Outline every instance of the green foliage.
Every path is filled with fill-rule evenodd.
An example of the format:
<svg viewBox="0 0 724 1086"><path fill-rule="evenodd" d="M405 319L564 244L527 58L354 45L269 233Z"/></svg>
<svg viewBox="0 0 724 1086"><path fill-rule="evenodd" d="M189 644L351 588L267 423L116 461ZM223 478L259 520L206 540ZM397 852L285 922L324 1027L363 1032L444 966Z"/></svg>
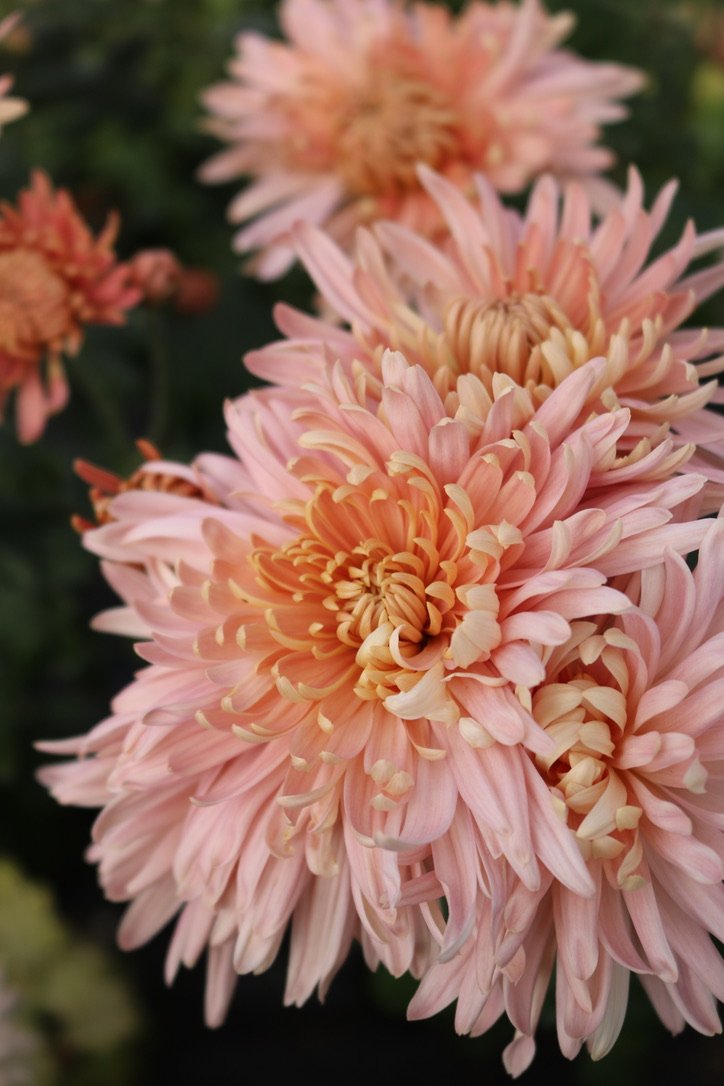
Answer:
<svg viewBox="0 0 724 1086"><path fill-rule="evenodd" d="M122 1048L138 1030L137 1015L126 986L99 948L70 934L55 911L52 896L46 888L25 878L11 861L0 858L0 958L3 980L16 995L18 1020L31 1028L36 1039L33 1058L38 1061L42 1054L42 1077L34 1077L32 1082L58 1082L62 1061L64 1084L78 1086L85 1082L88 1068L104 1066L104 1082L122 1086L130 1069L129 1054L121 1055ZM41 1075L40 1062L35 1063L36 1076Z"/></svg>

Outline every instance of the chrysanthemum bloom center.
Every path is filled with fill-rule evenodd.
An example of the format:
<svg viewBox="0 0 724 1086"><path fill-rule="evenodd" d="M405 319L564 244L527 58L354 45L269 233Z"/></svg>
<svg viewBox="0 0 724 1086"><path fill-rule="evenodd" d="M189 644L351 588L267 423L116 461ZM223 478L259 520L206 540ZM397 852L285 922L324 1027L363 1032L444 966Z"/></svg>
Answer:
<svg viewBox="0 0 724 1086"><path fill-rule="evenodd" d="M351 649L360 672L354 691L362 698L383 697L400 687L396 683L405 667L405 661L419 653L431 638L438 636L446 625L445 614L449 608L427 596L428 558L419 552L392 553L389 545L375 539L367 540L350 551L334 551L320 540L306 536L273 555L277 579L281 568L294 569L299 580L298 603L309 602L313 594L318 617L309 626L312 656L335 654L343 656ZM267 573L267 555L258 551L254 558L260 571ZM272 629L276 629L276 615L269 615L267 619Z"/></svg>
<svg viewBox="0 0 724 1086"><path fill-rule="evenodd" d="M351 192L362 194L391 195L420 187L415 168L420 161L440 169L458 150L457 117L448 96L429 82L412 74L373 70L368 84L362 89L352 93L346 106L341 110L338 140L339 170Z"/></svg>
<svg viewBox="0 0 724 1086"><path fill-rule="evenodd" d="M643 856L638 830L643 808L637 800L636 772L638 765L648 773L657 770L657 757L663 766L672 764L660 735L639 725L641 712L631 718L631 708L626 702L630 679L626 654L637 648L619 629L609 629L602 635L592 636L581 644L579 661L560 671L559 681L545 684L533 696L533 715L556 744L549 756L536 755L536 762L548 781L553 797L575 834L585 859L614 861L619 885L629 891L642 883L638 870ZM685 761L691 761L685 776L685 784L693 793L702 790L702 769L687 749ZM591 663L591 672L582 663L581 657Z"/></svg>
<svg viewBox="0 0 724 1086"><path fill-rule="evenodd" d="M68 327L69 299L65 283L52 270L39 254L29 250L19 249L0 254L0 349L14 356L34 361L40 347L60 350Z"/></svg>
<svg viewBox="0 0 724 1086"><path fill-rule="evenodd" d="M490 302L462 298L451 301L444 315L444 335L451 352L451 367L460 372L469 372L483 378L492 373L505 373L521 386L545 384L554 388L566 374L558 375L552 372L539 346L550 339L554 328L565 334L572 328L570 322L552 297L535 293L511 294L506 297Z"/></svg>
<svg viewBox="0 0 724 1086"><path fill-rule="evenodd" d="M280 549L263 543L248 557L254 583L242 572L234 589L237 597L262 610L270 639L296 657L289 672L290 656L272 661L280 691L294 697L321 698L343 684L350 684L360 699L383 699L412 690L433 668L442 676L445 669L486 661L501 639L495 582L506 549L520 543L520 532L507 522L474 529L466 496L451 484L448 498L413 470L407 486L388 478L387 485L322 489L304 506L304 532ZM325 679L318 688L306 675L293 689L283 676L304 673L303 659L308 669ZM409 454L399 454L400 464L393 459L393 474L410 473ZM444 702L444 683L440 682L436 697Z"/></svg>

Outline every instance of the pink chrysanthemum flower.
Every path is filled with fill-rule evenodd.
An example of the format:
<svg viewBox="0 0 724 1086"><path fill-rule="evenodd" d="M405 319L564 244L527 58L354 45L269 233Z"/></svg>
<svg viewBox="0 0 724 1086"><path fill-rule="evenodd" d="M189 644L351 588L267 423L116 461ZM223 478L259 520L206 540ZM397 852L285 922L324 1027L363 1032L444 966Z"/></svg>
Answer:
<svg viewBox="0 0 724 1086"><path fill-rule="evenodd" d="M467 188L475 171L483 171L497 189L509 193L519 191L544 170L562 177L582 177L599 194L607 188L595 175L612 163L610 151L594 146L602 124L626 115L618 101L641 87L640 73L618 65L591 63L556 47L572 28L571 14L547 15L537 0L526 0L521 4L472 2L457 18L440 5L418 4L408 7L393 0L284 0L279 18L288 43L273 42L255 33L242 33L230 69L232 81L208 89L203 100L214 116L207 128L232 145L204 166L202 178L216 182L248 173L255 182L231 204L230 219L241 224L257 217L234 237L237 251L262 250L254 269L261 278L275 278L289 267L294 253L278 239L298 219L325 225L345 247L352 243L355 226L384 217L406 222L431 235L440 224L437 209L419 183L415 166L422 161Z"/></svg>
<svg viewBox="0 0 724 1086"><path fill-rule="evenodd" d="M529 691L545 680L544 654L572 637L572 623L586 616L618 613L629 601L605 580L650 566L665 545L686 553L698 545L707 526L684 519L696 511L702 477L671 475L684 454L664 441L655 450L618 459L616 445L629 420L625 410L602 414L574 427L601 363L577 371L539 408L505 376L496 380L493 398L472 374L460 379L454 416L423 371L392 351L382 360L382 395L370 398L363 378L351 384L338 364L319 386L290 395L274 390L251 394L228 407L230 439L238 458L202 456L193 470L154 461L146 470L198 488L194 494L156 492L138 483L106 505L103 525L85 536L126 606L101 618L102 628L143 638L137 652L150 664L114 702L113 715L85 737L45 748L78 758L43 775L60 801L101 807L92 850L108 897L133 902L120 928L123 946L139 945L180 912L169 955L169 976L210 947L207 1017L222 1017L237 973L264 969L275 956L288 923L292 925L287 1001L302 1002L317 985L323 992L356 936L370 963L421 973L438 949L424 916L441 926L440 885L448 898L449 920L442 950L453 955L475 921L469 876L483 843L496 848L532 892L550 872L576 894L593 893L593 881L531 758L547 756L554 744L531 714Z"/></svg>
<svg viewBox="0 0 724 1086"><path fill-rule="evenodd" d="M289 338L248 355L247 364L254 373L275 383L294 386L322 371L331 357L362 365L378 377L383 350L393 346L426 369L442 396L454 389L460 373L474 373L490 389L495 374L506 374L541 403L569 374L595 356L606 356L607 365L586 408L619 402L632 412L625 448L644 438L653 442L669 427L678 443L694 442L699 448L687 467L710 478L710 508L718 509L724 494L724 417L707 408L724 400L714 378L723 368L724 329L680 328L699 304L724 284L724 261L687 273L690 262L724 247L724 229L698 236L689 222L677 246L647 264L648 253L666 217L676 185L664 187L649 213L644 209L641 177L632 169L625 198L597 225L593 225L590 203L580 186L572 182L561 194L551 177L536 184L524 215L505 207L484 179L477 176L478 200L473 203L441 176L421 168L421 180L442 214L448 234L437 246L399 223L379 223L372 233L360 230L353 258L346 257L324 233L301 223L293 232L299 256L321 292L324 302L347 326L336 328L331 320L314 320L283 305L276 310L279 327Z"/></svg>
<svg viewBox="0 0 724 1086"><path fill-rule="evenodd" d="M572 624L572 636L565 644L543 651L546 680L531 692L530 715L553 741L553 750L530 759L528 771L546 784L561 819L586 862L596 893L584 898L547 872L537 890L526 888L505 861L485 864L486 891L478 897L477 932L456 959L432 966L411 1004L411 1017L425 1017L458 998L456 1025L461 1032L481 1033L506 1012L518 1032L504 1056L508 1070L517 1076L534 1056L534 1035L554 966L557 1027L561 1050L572 1059L585 1041L594 1060L603 1057L615 1042L625 1018L631 972L637 974L662 1021L674 1033L688 1023L705 1035L721 1032L715 1000L724 998L724 965L709 935L724 939L723 839L724 819L724 717L721 698L724 670L724 522L718 520L708 530L693 574L681 557L668 551L661 563L640 573L626 587L635 607L617 618Z"/></svg>
<svg viewBox="0 0 724 1086"><path fill-rule="evenodd" d="M117 262L112 246L117 232L117 219L112 215L98 237L93 236L66 191L54 191L47 176L38 170L33 175L30 188L21 192L17 208L7 203L0 203L0 412L12 390L16 390L17 433L22 442L32 442L40 436L49 416L64 408L69 390L60 357L75 353L81 345L83 327L89 323L122 324L125 310L137 302L141 294L129 284L127 267Z"/></svg>
<svg viewBox="0 0 724 1086"><path fill-rule="evenodd" d="M0 131L2 126L24 115L28 109L28 103L23 99L7 96L13 84L13 78L8 75L2 75L0 79ZM18 14L13 14L0 21L0 42L16 26L19 18Z"/></svg>

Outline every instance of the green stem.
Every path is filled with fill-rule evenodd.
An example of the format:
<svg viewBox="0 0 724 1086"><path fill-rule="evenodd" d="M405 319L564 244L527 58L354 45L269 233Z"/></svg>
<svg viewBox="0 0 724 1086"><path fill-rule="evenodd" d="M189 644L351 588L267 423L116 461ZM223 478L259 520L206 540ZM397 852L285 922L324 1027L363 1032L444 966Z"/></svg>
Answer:
<svg viewBox="0 0 724 1086"><path fill-rule="evenodd" d="M149 308L147 312L148 334L148 356L150 367L150 380L151 384L146 436L155 444L162 446L168 421L169 395L170 390L168 353L166 347L166 338L164 332L164 322L162 313L155 309Z"/></svg>
<svg viewBox="0 0 724 1086"><path fill-rule="evenodd" d="M120 415L113 400L107 393L102 381L98 379L98 375L91 365L85 364L81 361L77 366L73 366L72 381L75 386L79 387L94 413L99 424L103 429L108 440L116 446L123 462L127 458L130 440Z"/></svg>

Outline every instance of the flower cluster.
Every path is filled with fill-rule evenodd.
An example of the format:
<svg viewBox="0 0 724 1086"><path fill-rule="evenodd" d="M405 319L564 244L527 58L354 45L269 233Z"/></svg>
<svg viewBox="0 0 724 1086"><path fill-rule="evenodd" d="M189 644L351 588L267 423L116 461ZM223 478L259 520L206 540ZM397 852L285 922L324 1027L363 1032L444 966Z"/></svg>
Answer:
<svg viewBox="0 0 724 1086"><path fill-rule="evenodd" d="M477 1035L505 1013L516 1031L503 1059L514 1076L530 1065L543 1002L553 976L559 1043L568 1058L585 1044L596 1059L612 1048L624 1020L631 974L637 975L665 1026L718 1033L724 967L711 938L724 938L724 713L724 519L724 424L718 410L724 331L689 324L699 304L724 284L724 230L700 235L691 224L662 256L649 255L669 213L676 186L666 185L647 211L639 174L603 210L596 172L609 158L592 144L639 76L614 66L590 65L555 48L570 24L528 0L521 5L472 3L457 20L440 8L364 0L287 0L281 12L289 46L243 34L232 83L207 94L231 148L206 173L257 177L234 207L234 218L261 217L237 238L239 249L260 249L259 273L271 277L298 258L320 292L317 315L279 306L280 340L248 355L247 366L270 384L225 405L231 455L202 453L188 465L165 461L149 443L139 445L146 462L126 481L82 462L96 519L75 521L123 604L97 617L97 629L132 637L144 665L101 723L78 738L42 745L70 759L41 771L59 802L100 808L90 854L109 899L130 903L120 927L121 946L137 947L174 920L166 977L208 953L206 1021L222 1021L239 974L266 969L290 931L286 1002L322 996L356 940L370 965L421 979L409 1015L424 1018L457 999L456 1027ZM69 316L60 255L29 242L10 246L14 270L32 262L34 291L45 290L44 326L10 324L15 350L72 346L81 318ZM85 319L114 319L128 299L120 271L110 265L83 297ZM148 298L172 296L179 271L170 254L155 253L133 264ZM0 277L4 249L53 200L41 176L21 209L0 221ZM522 188L543 170L522 213L505 207L500 194ZM81 234L86 264L107 257L109 240ZM64 204L51 221L75 223Z"/></svg>
<svg viewBox="0 0 724 1086"><path fill-rule="evenodd" d="M541 406L507 378L490 404L479 378L460 380L460 409L451 414L423 369L389 350L382 361L380 400L347 381L339 363L302 398L260 392L228 407L233 457L201 456L192 470L152 460L137 483L109 502L104 522L85 536L127 606L101 617L100 628L144 638L138 650L150 665L114 704L114 715L88 736L45 749L78 755L77 761L43 772L62 801L107 806L95 831L94 855L110 898L135 900L120 930L123 945L138 945L182 908L169 954L169 971L193 961L208 941L211 951L207 1014L213 1023L224 1013L236 972L256 971L273 959L290 919L293 923L287 998L295 1003L324 988L356 935L371 962L418 973L467 945L475 917L477 856L491 852L533 896L554 877L578 900L594 893L586 858L550 797L549 760L559 761L549 722L534 700L555 664L579 647L582 629L591 643L602 613L613 617L630 609L630 596L605 582L657 567L657 553L688 552L707 535L707 522L693 519L703 478L661 470L681 459L670 440L634 460L615 455L630 414L619 408L573 426L603 368L595 360L572 375ZM197 482L194 493L167 486L168 477Z"/></svg>

